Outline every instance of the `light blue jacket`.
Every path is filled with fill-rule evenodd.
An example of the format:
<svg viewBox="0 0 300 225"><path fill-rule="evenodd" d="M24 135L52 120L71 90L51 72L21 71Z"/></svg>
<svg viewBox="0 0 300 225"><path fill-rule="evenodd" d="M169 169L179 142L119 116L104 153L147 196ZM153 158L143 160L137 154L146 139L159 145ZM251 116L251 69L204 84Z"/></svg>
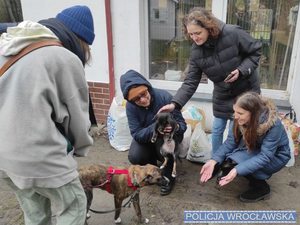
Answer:
<svg viewBox="0 0 300 225"><path fill-rule="evenodd" d="M220 163L229 158L239 164L235 167L237 171L238 175L244 176L250 174L251 174L258 179L267 179L271 177L271 175L277 172L286 165L290 158L290 150L288 137L284 127L281 122L276 113L274 104L267 100L266 103L268 110L262 113L260 117L260 124L257 131L259 135L257 143L257 149L250 151L247 148L242 137L239 143L235 143L233 132L233 124L230 128L227 139L219 149L213 154L212 159L213 159Z"/></svg>

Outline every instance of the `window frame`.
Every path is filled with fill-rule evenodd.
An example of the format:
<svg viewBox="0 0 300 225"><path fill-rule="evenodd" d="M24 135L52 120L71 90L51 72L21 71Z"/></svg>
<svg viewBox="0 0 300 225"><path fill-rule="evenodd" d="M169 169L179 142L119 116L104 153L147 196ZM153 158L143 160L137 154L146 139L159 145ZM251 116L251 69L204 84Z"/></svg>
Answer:
<svg viewBox="0 0 300 225"><path fill-rule="evenodd" d="M141 33L145 41L141 43L141 47L143 54L142 66L142 70L146 77L153 86L159 88L175 92L182 86L182 82L178 81L171 81L161 80L149 79L149 26L148 1L142 1L143 3L140 17L141 19ZM297 51L297 41L300 37L300 17L298 14L297 22L295 30L295 35L291 58L290 67L288 78L287 86L286 90L270 89L262 89L262 95L277 100L281 100L285 101L289 100L291 89L293 85L294 75L300 72L300 69L297 69L296 64L295 66L296 59L299 55ZM212 0L212 13L218 18L225 22L227 13L227 0ZM200 83L196 91L197 96L201 95L212 94L213 90L213 83L208 78L208 83Z"/></svg>

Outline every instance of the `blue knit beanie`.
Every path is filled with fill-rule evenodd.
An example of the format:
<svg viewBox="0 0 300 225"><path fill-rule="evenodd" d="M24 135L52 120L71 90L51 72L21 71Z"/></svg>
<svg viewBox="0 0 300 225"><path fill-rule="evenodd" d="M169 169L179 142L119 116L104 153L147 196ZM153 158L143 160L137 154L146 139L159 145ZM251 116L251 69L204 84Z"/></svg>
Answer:
<svg viewBox="0 0 300 225"><path fill-rule="evenodd" d="M90 45L93 43L95 36L94 31L93 18L90 9L86 6L77 5L77 6L70 7L66 9L65 9L56 16L56 18L60 21L68 28L84 41Z"/></svg>

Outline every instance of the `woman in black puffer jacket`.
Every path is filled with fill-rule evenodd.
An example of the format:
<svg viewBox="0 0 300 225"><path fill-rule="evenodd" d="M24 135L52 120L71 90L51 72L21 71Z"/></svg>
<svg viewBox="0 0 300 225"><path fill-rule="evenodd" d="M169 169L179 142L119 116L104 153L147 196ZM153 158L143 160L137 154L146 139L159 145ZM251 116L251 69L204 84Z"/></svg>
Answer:
<svg viewBox="0 0 300 225"><path fill-rule="evenodd" d="M261 54L261 43L253 38L246 32L239 27L234 25L225 24L217 19L209 12L202 8L196 7L189 12L184 18L183 23L186 35L194 42L191 49L188 74L182 85L173 98L171 104L166 105L159 110L162 111L172 111L175 109L181 109L194 94L200 82L203 72L214 83L213 96L213 110L214 118L212 132L212 146L213 152L217 151L223 141L223 135L228 119L232 121L234 99L243 92L248 91L252 91L260 93L260 84L259 82L257 68Z"/></svg>

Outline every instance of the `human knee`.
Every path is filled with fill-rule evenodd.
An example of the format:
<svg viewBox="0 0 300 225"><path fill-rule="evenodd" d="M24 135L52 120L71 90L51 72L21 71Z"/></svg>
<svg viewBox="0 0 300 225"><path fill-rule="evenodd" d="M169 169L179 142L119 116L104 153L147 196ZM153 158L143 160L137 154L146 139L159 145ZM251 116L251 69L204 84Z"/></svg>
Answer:
<svg viewBox="0 0 300 225"><path fill-rule="evenodd" d="M129 162L134 165L143 165L147 164L147 161L139 156L135 155L133 155L129 154L128 157Z"/></svg>

